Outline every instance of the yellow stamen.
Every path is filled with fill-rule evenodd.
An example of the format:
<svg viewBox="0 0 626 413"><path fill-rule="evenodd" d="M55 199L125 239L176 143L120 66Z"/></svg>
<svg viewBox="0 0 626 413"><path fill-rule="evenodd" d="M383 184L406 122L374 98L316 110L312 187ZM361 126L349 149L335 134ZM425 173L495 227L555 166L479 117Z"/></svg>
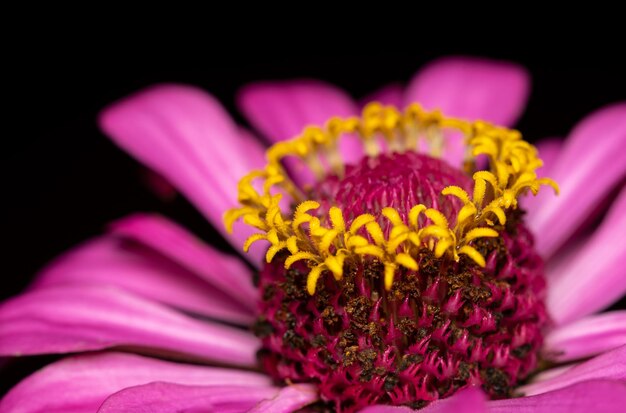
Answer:
<svg viewBox="0 0 626 413"><path fill-rule="evenodd" d="M365 106L361 118L332 118L322 127L308 126L300 136L291 140L277 143L267 150L267 164L263 170L253 171L241 179L238 186L238 199L241 206L225 212L224 219L227 230L232 233L234 222L239 220L262 231L249 237L243 247L246 252L254 242L264 240L270 243L265 259L270 263L279 251L287 249L286 268L303 259L311 268L307 281L307 292L314 294L318 280L327 271L337 280L342 280L345 265L354 265L374 257L384 265L384 287L389 290L400 267L417 272L419 250L425 248L431 249L436 257L446 256L456 261L464 254L480 266L485 266L485 258L471 245L479 238L500 236L495 223L506 224L508 210L517 208L519 197L530 191L536 195L541 185L551 186L558 194L558 185L548 178L537 178L535 170L542 165L535 148L523 140L520 133L479 121L473 122L447 117L436 111L427 113L417 104L410 105L403 111L376 103ZM347 220L340 208L334 206L322 214L319 202L307 199L285 171L282 163L285 158L297 158L320 180L330 173L342 177L344 164L338 149L340 140L347 135L358 136L366 154L372 158L382 151L397 152L416 150L424 141L431 156L438 156L443 152L445 132L450 130L463 133L470 156L486 155L489 161L489 170L473 172L474 187L472 197L459 186L447 186L441 195L457 197L462 205L451 225L443 213L420 204L411 207L405 223L398 209L383 207L380 217L365 213ZM285 194L298 204L292 216L281 209L280 201ZM465 164L470 166L475 163L468 157ZM263 187L259 194L256 187ZM258 180L262 185L253 185Z"/></svg>

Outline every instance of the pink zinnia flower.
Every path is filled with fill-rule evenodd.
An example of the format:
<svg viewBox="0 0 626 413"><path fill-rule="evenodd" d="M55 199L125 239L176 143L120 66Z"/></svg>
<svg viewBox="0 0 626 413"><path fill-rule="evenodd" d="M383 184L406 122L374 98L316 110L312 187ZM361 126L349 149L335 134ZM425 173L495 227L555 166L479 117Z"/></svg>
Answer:
<svg viewBox="0 0 626 413"><path fill-rule="evenodd" d="M580 121L566 141L546 140L537 145L544 165L537 173L559 182L560 197L545 191L516 205L516 195L547 181L532 176L527 186L511 190L491 163L493 175L482 175L486 190L475 190L475 181L461 172L466 149L458 134L439 130L441 117L426 113L412 124L404 114L372 105L365 120L333 124L340 128L354 127L338 148L329 148L327 163L305 171L295 162L286 162L290 176L279 172L296 193L314 200L295 211L304 227L258 214L275 193L254 185L240 185L239 197L249 226L237 221L231 234L222 226L224 212L238 207L238 181L266 164L264 144L233 122L214 97L188 86L166 85L148 89L111 106L101 115L101 127L116 143L175 185L238 250L255 231L273 244L253 243L245 261L214 249L163 217L140 213L113 223L109 232L63 255L41 272L26 292L0 304L0 357L78 353L51 364L20 382L0 402L0 412L166 412L175 411L290 412L309 406L375 413L411 411L407 405L429 412L555 412L620 411L626 403L626 311L600 312L625 294L626 200L626 104L620 103L599 110ZM405 91L393 85L367 98L402 108L414 102L456 118L487 121L500 126L511 126L522 112L530 86L526 72L513 64L454 58L435 61L417 74ZM241 91L239 103L253 126L274 143L297 136L307 124L323 125L331 117L353 118L361 109L344 92L320 81L255 84ZM428 149L397 135L397 114L410 126L436 125L427 143L440 150L444 161L412 151ZM365 144L371 158L363 160L354 133L365 136L370 114L377 133L392 119L386 143ZM579 231L608 203L610 208L595 231ZM274 200L290 217L289 187L282 187L284 197ZM532 162L533 149L522 145L515 162ZM483 153L503 153L486 139ZM498 199L502 200L489 211L482 199ZM342 169L338 175L319 173L325 167ZM444 117L451 124L464 127L469 123ZM407 236L389 247L394 234ZM486 129L497 136L514 132ZM304 158L322 149L305 149ZM471 211L462 225L462 211Z"/></svg>

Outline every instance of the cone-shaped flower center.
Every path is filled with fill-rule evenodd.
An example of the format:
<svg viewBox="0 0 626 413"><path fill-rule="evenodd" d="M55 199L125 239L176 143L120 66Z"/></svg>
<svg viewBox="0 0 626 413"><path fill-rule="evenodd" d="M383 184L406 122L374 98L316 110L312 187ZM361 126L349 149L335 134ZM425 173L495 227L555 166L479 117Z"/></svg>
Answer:
<svg viewBox="0 0 626 413"><path fill-rule="evenodd" d="M373 403L420 407L470 385L480 385L494 398L510 396L515 386L536 367L546 315L543 303L544 288L543 263L533 248L533 238L523 224L523 213L517 209L517 195L553 182L537 179L533 169L541 164L533 147L521 140L518 133L480 123L472 124L423 112L413 105L404 113L374 105L367 108L362 119L330 120L325 129L308 128L302 136L269 149L267 169L254 172L240 181L239 196L242 207L226 214L228 226L239 217L262 232L250 237L244 248L259 240L270 241L265 266L259 274L260 316L253 329L263 344L259 357L264 369L279 382L313 382L319 385L320 399L342 411L352 411ZM448 127L463 133L474 155L487 154L491 169L469 175L432 155L437 153ZM361 138L367 155L354 165L341 162L336 144L342 135L355 133ZM297 186L280 164L287 155L300 159L319 177L313 185ZM432 150L430 155L417 153L422 138ZM252 181L258 178L264 181L262 194L258 193ZM286 193L294 200L292 208L280 202Z"/></svg>
<svg viewBox="0 0 626 413"><path fill-rule="evenodd" d="M420 204L441 211L448 220L453 220L463 205L458 198L444 196L440 193L448 186L456 185L469 192L473 189L473 180L462 172L435 158L414 152L408 152L401 154L395 153L363 158L357 165L347 165L344 175L340 178L333 174L316 185L309 198L315 200L321 204L320 210L327 211L333 206L339 207L348 222L354 217L367 213L380 217L383 208L388 207L396 209L404 221L408 222L408 214L414 206Z"/></svg>

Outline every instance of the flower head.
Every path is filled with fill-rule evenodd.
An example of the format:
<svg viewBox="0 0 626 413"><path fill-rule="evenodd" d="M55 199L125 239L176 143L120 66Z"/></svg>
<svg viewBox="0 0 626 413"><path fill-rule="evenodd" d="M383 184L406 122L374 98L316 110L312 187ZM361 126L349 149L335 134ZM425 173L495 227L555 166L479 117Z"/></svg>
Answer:
<svg viewBox="0 0 626 413"><path fill-rule="evenodd" d="M624 311L595 314L626 292L623 268L626 193L622 187L598 230L565 250L561 248L610 195L626 176L626 106L618 103L583 120L565 144L538 144L538 151L508 127L520 113L527 91L524 71L510 64L448 58L430 65L409 85L406 104L400 104L393 88L358 115L353 102L339 90L319 82L256 85L243 92L240 105L256 127L278 142L268 149L232 122L216 100L195 88L159 85L114 105L101 116L102 128L121 146L178 187L219 230L225 210L230 233L222 232L235 247L249 249L249 265L207 246L165 218L139 214L114 223L108 234L71 251L42 272L28 291L0 305L0 356L91 352L59 360L22 381L0 401L0 412L71 411L221 411L290 412L304 407L377 413L426 406L425 412L551 410L556 404L572 411L618 411L626 402L626 347ZM533 202L519 196L553 183L545 174L559 182L561 197L538 196Z"/></svg>
<svg viewBox="0 0 626 413"><path fill-rule="evenodd" d="M536 368L545 323L543 262L533 247L533 238L524 226L517 199L528 190L536 194L541 184L557 188L553 180L537 177L535 169L543 165L534 147L521 139L520 133L483 122L469 122L428 112L414 103L402 112L393 107L370 102L360 118L331 118L323 128L310 126L297 138L275 144L267 152L268 163L264 169L251 172L239 182L239 207L224 214L229 229L236 218L261 231L248 237L243 249L260 240L268 241L265 267L258 278L263 299L257 331L264 344L261 357L265 368L275 379L318 383L321 397L343 411L355 410L373 403L403 404L418 407L470 385L480 385L493 397L511 396L515 385ZM464 173L440 159L446 135L460 133L467 145ZM291 158L301 161L317 179L312 185L299 187L282 164ZM349 135L362 144L365 157L353 164L344 162L338 146ZM478 156L486 156L488 170L475 170Z"/></svg>

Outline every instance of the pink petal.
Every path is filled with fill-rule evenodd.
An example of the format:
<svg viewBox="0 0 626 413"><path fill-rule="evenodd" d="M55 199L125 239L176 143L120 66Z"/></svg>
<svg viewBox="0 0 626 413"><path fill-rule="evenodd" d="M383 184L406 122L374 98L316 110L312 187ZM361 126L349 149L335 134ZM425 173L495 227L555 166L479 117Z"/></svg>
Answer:
<svg viewBox="0 0 626 413"><path fill-rule="evenodd" d="M568 369L563 373L543 381L529 384L518 389L522 394L531 395L545 393L589 380L602 379L623 381L626 380L626 345L605 353Z"/></svg>
<svg viewBox="0 0 626 413"><path fill-rule="evenodd" d="M416 411L406 406L401 406L379 405L373 405L375 406L366 407L365 409L359 410L359 413L411 413Z"/></svg>
<svg viewBox="0 0 626 413"><path fill-rule="evenodd" d="M478 387L471 387L460 391L448 398L436 401L419 411L425 413L477 413L486 412L486 396ZM365 408L359 413L390 413L413 412L414 410L404 407L383 406L382 405Z"/></svg>
<svg viewBox="0 0 626 413"><path fill-rule="evenodd" d="M261 387L270 385L269 378L260 374L230 369L181 364L152 359L130 354L116 353L102 353L76 356L63 359L48 366L26 378L13 388L0 402L0 412L47 413L70 413L95 412L105 399L110 395L125 388L161 380L190 385L223 385Z"/></svg>
<svg viewBox="0 0 626 413"><path fill-rule="evenodd" d="M211 322L197 320L135 295L113 287L86 285L67 285L31 291L0 304L0 355L15 356L36 354L63 353L97 350L113 347L129 347L207 360L250 366L256 363L257 338L246 332Z"/></svg>
<svg viewBox="0 0 626 413"><path fill-rule="evenodd" d="M621 413L626 405L626 385L622 382L598 380L575 384L566 388L535 396L492 401L488 403L490 413L587 413L591 412L614 413Z"/></svg>
<svg viewBox="0 0 626 413"><path fill-rule="evenodd" d="M265 146L263 146L262 151L262 158L259 158L259 154L257 150L249 151L243 151L239 154L249 163L255 165L255 169L261 169L265 166L266 162L265 152L266 150ZM259 147L259 142L262 142L262 139L255 133L249 129L242 126L238 126L238 133L240 138L243 145L249 145L253 147Z"/></svg>
<svg viewBox="0 0 626 413"><path fill-rule="evenodd" d="M536 146L539 152L539 156L543 162L543 166L537 170L537 175L540 177L551 177L551 173L557 161L563 146L563 140L555 138L541 140ZM549 190L548 188L544 188L535 196L529 194L521 199L521 203L526 211L530 211L536 209L540 205L547 201L554 200L556 196L553 191Z"/></svg>
<svg viewBox="0 0 626 413"><path fill-rule="evenodd" d="M530 86L530 78L525 69L512 63L475 58L447 57L432 62L417 73L409 85L405 97L405 104L417 102L427 109L439 109L446 115L472 120L480 119L504 126L512 126L523 111L528 97Z"/></svg>
<svg viewBox="0 0 626 413"><path fill-rule="evenodd" d="M405 94L405 105L416 102L429 110L440 109L445 115L472 120L483 120L504 126L511 126L519 118L525 106L530 88L530 78L525 69L512 63L475 58L447 57L432 62L417 73L411 81ZM453 165L461 165L465 152L465 145L461 134L450 134L447 138L444 158Z"/></svg>
<svg viewBox="0 0 626 413"><path fill-rule="evenodd" d="M362 107L371 102L378 102L384 105L392 105L402 110L404 106L404 86L398 83L392 83L394 84L389 84L377 90L360 100L360 106Z"/></svg>
<svg viewBox="0 0 626 413"><path fill-rule="evenodd" d="M112 226L113 233L138 241L152 248L196 274L214 287L224 292L252 311L256 309L256 301L258 297L258 290L253 286L251 271L238 259L215 250L173 222L161 216L148 214L137 214L115 222Z"/></svg>
<svg viewBox="0 0 626 413"><path fill-rule="evenodd" d="M248 413L290 413L296 411L317 400L318 396L315 386L304 384L294 384L283 388L273 398L263 401L251 409Z"/></svg>
<svg viewBox="0 0 626 413"><path fill-rule="evenodd" d="M30 288L37 289L61 285L92 284L114 286L134 293L151 300L155 300L181 309L211 317L236 323L250 324L254 317L254 313L250 306L239 303L222 291L208 284L191 271L174 262L151 249L139 244L111 236L105 236L85 243L56 259L38 275Z"/></svg>
<svg viewBox="0 0 626 413"><path fill-rule="evenodd" d="M561 362L585 358L619 347L626 344L626 310L593 315L559 327L549 333L545 338L544 346L546 355L552 360Z"/></svg>
<svg viewBox="0 0 626 413"><path fill-rule="evenodd" d="M566 371L573 367L581 363L569 363L571 364L560 365L557 367L553 367L547 370L542 371L533 376L530 382L533 383L537 383L551 379L557 376L562 374Z"/></svg>
<svg viewBox="0 0 626 413"><path fill-rule="evenodd" d="M546 198L536 205L528 216L528 222L537 235L537 249L547 257L554 253L594 211L597 206L626 175L626 135L626 104L622 103L604 108L593 113L581 121L574 129L563 147L556 163L550 172L550 176L560 185L561 194L556 198Z"/></svg>
<svg viewBox="0 0 626 413"><path fill-rule="evenodd" d="M244 87L240 92L238 98L239 107L253 125L273 142L292 138L300 134L306 125L322 125L333 116L347 117L357 115L358 109L350 96L340 89L330 84L321 81L311 80L255 83Z"/></svg>
<svg viewBox="0 0 626 413"><path fill-rule="evenodd" d="M553 282L562 276L570 265L570 264L585 248L588 244L591 237L592 236L586 233L571 239L559 250L558 254L552 256L546 263L546 267L545 272L547 277Z"/></svg>
<svg viewBox="0 0 626 413"><path fill-rule="evenodd" d="M547 305L551 315L556 322L560 324L569 322L593 313L611 304L626 292L626 272L624 265L626 261L626 243L622 240L626 230L626 188L623 188L618 198L613 204L610 211L601 224L583 248L565 265L560 266L561 273L549 279Z"/></svg>
<svg viewBox="0 0 626 413"><path fill-rule="evenodd" d="M563 140L559 138L550 138L539 141L536 145L540 157L543 162L543 166L537 170L538 175L542 177L549 177L553 168L557 162L564 144Z"/></svg>
<svg viewBox="0 0 626 413"><path fill-rule="evenodd" d="M251 170L260 168L264 163L264 150L261 144L242 137L237 128L223 108L213 97L202 91L188 86L172 85L160 85L145 90L116 103L101 113L100 126L115 142L142 162L162 175L184 193L227 239L238 249L253 231L244 225L238 226L233 235L227 234L222 221L223 212L237 204L237 182ZM256 248L250 258L255 262L259 262L264 250Z"/></svg>
<svg viewBox="0 0 626 413"><path fill-rule="evenodd" d="M311 125L323 126L330 118L337 116L342 117L354 116L359 114L358 108L350 96L340 89L330 84L320 81L308 80L273 82L256 83L246 86L240 92L238 98L238 106L253 126L265 135L271 142L275 142L292 138L300 134L306 126ZM343 139L340 143L340 148L344 161L349 162L358 160L362 155L362 148L359 142L349 139Z"/></svg>
<svg viewBox="0 0 626 413"><path fill-rule="evenodd" d="M166 413L175 412L198 413L239 413L247 411L261 401L275 396L278 389L267 386L228 386L224 385L210 386L193 386L160 382L155 382L125 389L108 397L97 413L116 413L120 412L129 413Z"/></svg>

